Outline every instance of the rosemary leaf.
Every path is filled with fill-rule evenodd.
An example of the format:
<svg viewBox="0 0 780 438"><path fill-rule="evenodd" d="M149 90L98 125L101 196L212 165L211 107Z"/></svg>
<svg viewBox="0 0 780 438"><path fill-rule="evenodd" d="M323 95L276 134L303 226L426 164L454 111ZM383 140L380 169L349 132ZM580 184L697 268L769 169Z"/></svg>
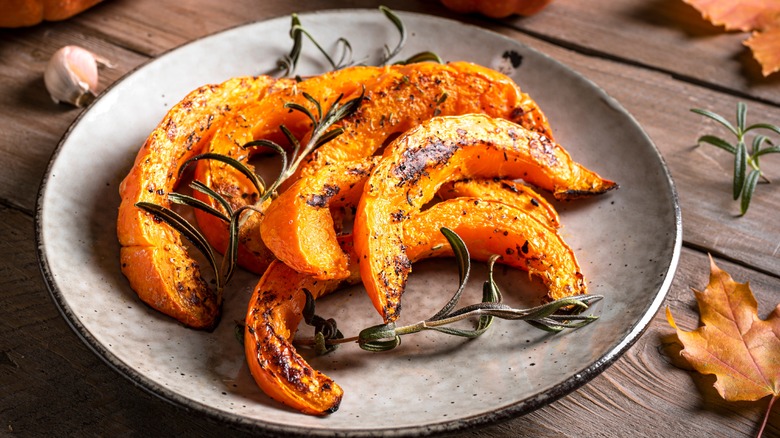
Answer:
<svg viewBox="0 0 780 438"><path fill-rule="evenodd" d="M744 142L741 141L737 144L734 163L733 195L733 199L737 200L742 192L743 187L745 183L745 179L747 167L747 149Z"/></svg>
<svg viewBox="0 0 780 438"><path fill-rule="evenodd" d="M741 215L744 215L747 211L757 184L760 175L760 171L753 169L749 174L746 179L741 195L741 201L740 205Z"/></svg>
<svg viewBox="0 0 780 438"><path fill-rule="evenodd" d="M137 202L135 206L153 215L155 219L159 219L165 222L179 232L195 246L207 259L216 274L217 289L221 290L224 283L221 281L214 253L203 235L193 226L177 213L170 209L152 203L144 202Z"/></svg>
<svg viewBox="0 0 780 438"><path fill-rule="evenodd" d="M763 123L759 123L751 125L749 127L745 128L744 132L753 131L751 130L759 129L763 129L772 131L778 134L780 134L780 126L774 125L775 124Z"/></svg>
<svg viewBox="0 0 780 438"><path fill-rule="evenodd" d="M396 327L394 323L386 324L369 327L360 331L358 338L358 343L361 349L368 351L377 352L385 351L393 349L401 344L401 338L396 332Z"/></svg>
<svg viewBox="0 0 780 438"><path fill-rule="evenodd" d="M711 135L704 135L698 138L698 143L704 142L722 149L733 154L736 153L736 148L732 145L726 141L718 137Z"/></svg>
<svg viewBox="0 0 780 438"><path fill-rule="evenodd" d="M168 199L172 202L177 204L184 205L204 211L226 222L230 222L230 218L223 213L200 200L191 196L173 192L168 194Z"/></svg>
<svg viewBox="0 0 780 438"><path fill-rule="evenodd" d="M191 189L198 191L207 195L219 202L220 204L227 213L227 215L224 220L227 222L230 222L228 216L232 216L233 212L233 209L224 197L204 184L199 181L193 181L190 185Z"/></svg>
<svg viewBox="0 0 780 438"><path fill-rule="evenodd" d="M747 126L747 105L739 101L736 112L736 127L720 115L704 109L691 109L692 112L699 114L715 121L727 128L736 138L736 146L723 139L712 135L699 136L698 143L705 143L715 146L734 155L732 190L732 196L734 200L740 200L740 216L744 216L748 209L760 178L767 183L771 182L762 172L760 166L760 157L769 154L780 152L780 147L774 145L771 139L765 135L757 134L753 136L750 149L748 151L746 133L755 130L767 130L780 135L780 127L767 123L758 123Z"/></svg>
<svg viewBox="0 0 780 438"><path fill-rule="evenodd" d="M455 232L443 226L440 231L444 236L453 250L457 264L459 276L459 286L452 298L447 302L443 308L426 321L435 321L449 314L457 304L467 283L470 272L470 256L465 243Z"/></svg>
<svg viewBox="0 0 780 438"><path fill-rule="evenodd" d="M747 106L742 102L738 102L737 107L736 115L737 127L737 131L742 135L745 131L746 118L747 110Z"/></svg>
<svg viewBox="0 0 780 438"><path fill-rule="evenodd" d="M405 60L395 62L394 64L401 65L405 65L424 62L433 62L443 64L443 60L435 53L430 51L424 51L418 53L411 56Z"/></svg>
<svg viewBox="0 0 780 438"><path fill-rule="evenodd" d="M693 112L709 118L719 123L725 127L730 131L736 136L740 135L736 128L727 120L722 116L713 112L703 109L695 108L690 110Z"/></svg>
<svg viewBox="0 0 780 438"><path fill-rule="evenodd" d="M400 35L399 41L395 48L391 51L385 44L385 56L381 63L383 65L387 63L392 59L398 55L405 44L407 39L407 33L404 25L401 19L390 9L384 6L380 6L379 10L391 21L398 31Z"/></svg>
<svg viewBox="0 0 780 438"><path fill-rule="evenodd" d="M219 161L229 165L238 171L250 180L258 194L262 195L266 191L262 181L252 170L239 160L225 155L213 153L205 153L194 156L185 162L180 169L179 176L187 166L192 163L204 159L206 159Z"/></svg>

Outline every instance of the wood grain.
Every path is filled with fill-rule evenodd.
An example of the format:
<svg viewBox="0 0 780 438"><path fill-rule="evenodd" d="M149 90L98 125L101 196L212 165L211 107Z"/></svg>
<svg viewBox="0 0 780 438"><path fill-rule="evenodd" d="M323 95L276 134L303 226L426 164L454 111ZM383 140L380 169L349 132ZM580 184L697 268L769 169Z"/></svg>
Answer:
<svg viewBox="0 0 780 438"><path fill-rule="evenodd" d="M208 1L108 0L71 20L24 29L0 30L0 200L0 431L11 436L250 436L164 402L132 385L94 355L69 328L48 295L37 266L33 220L38 183L59 140L81 111L52 103L42 86L41 74L49 57L63 44L79 44L112 61L114 68L101 71L101 88L107 87L137 66L193 39L244 23L304 11L349 7L377 7L369 0L290 2L280 0L221 2ZM737 206L730 196L731 157L717 149L694 145L698 135L720 132L714 124L688 111L693 107L707 108L731 117L738 100L750 103L750 120L780 123L780 75L766 80L758 75L758 67L741 44L743 34L725 33L701 20L697 12L677 0L556 0L541 15L497 21L475 16L456 16L434 1L385 1L391 8L437 14L492 29L551 55L601 86L636 118L658 147L674 178L682 208L685 244L667 303L681 327L692 330L697 324L697 312L691 288L705 287L708 273L708 253L739 282L749 281L765 317L778 302L780 285L780 184L761 184L748 216L736 218ZM662 313L656 316L644 335L618 362L576 392L523 417L479 429L448 435L454 437L493 437L754 436L766 403L727 403L712 388L713 378L690 371L676 356L673 332ZM780 157L770 156L761 164L770 178L780 181ZM775 408L764 436L780 436L780 409Z"/></svg>
<svg viewBox="0 0 780 438"><path fill-rule="evenodd" d="M556 0L545 9L544 13L528 18L512 17L505 21L516 28L560 45L601 57L605 57L667 73L675 78L715 89L725 90L732 94L762 100L776 104L780 103L780 76L762 77L759 65L742 42L749 37L748 33L726 32L704 20L699 12L681 0L590 0L586 2L577 0Z"/></svg>

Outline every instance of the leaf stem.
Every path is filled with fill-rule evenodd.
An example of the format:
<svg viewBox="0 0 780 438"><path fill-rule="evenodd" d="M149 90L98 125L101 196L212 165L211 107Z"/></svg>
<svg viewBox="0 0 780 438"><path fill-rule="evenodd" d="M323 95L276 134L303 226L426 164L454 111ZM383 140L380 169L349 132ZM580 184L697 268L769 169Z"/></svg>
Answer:
<svg viewBox="0 0 780 438"><path fill-rule="evenodd" d="M770 399L759 430L756 436L757 438L761 438L765 429L766 425L768 424L768 420L772 409L775 402L778 398L778 396L774 396L770 398Z"/></svg>

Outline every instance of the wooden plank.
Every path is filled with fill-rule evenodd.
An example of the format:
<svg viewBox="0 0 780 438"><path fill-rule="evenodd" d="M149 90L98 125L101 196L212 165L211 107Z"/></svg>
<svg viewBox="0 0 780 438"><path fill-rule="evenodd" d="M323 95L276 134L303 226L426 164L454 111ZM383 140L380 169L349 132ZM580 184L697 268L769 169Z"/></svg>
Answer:
<svg viewBox="0 0 780 438"><path fill-rule="evenodd" d="M735 32L727 32L706 22L696 10L681 0L587 0L556 0L541 13L529 18L513 17L504 21L519 30L580 51L658 69L679 78L717 88L723 87L736 94L755 97L780 105L780 73L764 79L760 72L760 66L742 43L750 34Z"/></svg>
<svg viewBox="0 0 780 438"><path fill-rule="evenodd" d="M102 362L74 334L57 311L37 273L30 217L15 210L0 208L0 264L0 288L7 292L0 296L0 328L4 335L0 340L0 385L4 393L0 403L4 430L25 436L49 435L54 430L63 435L215 436L249 436L162 401L136 387ZM505 436L531 437L584 436L631 436L641 430L655 436L673 436L687 433L692 436L721 436L727 423L729 437L753 435L764 405L760 403L728 403L721 401L711 388L712 379L672 366L664 350L672 330L659 313L644 336L613 366L578 391L529 415L499 424L450 436L483 438ZM690 288L706 286L708 268L706 256L694 251L684 249L679 270L667 301L681 326L689 330L696 326L695 304ZM721 261L717 262L740 282L750 281L760 303L762 316L766 315L774 303L780 280ZM780 432L780 411L775 411L771 417L767 437Z"/></svg>
<svg viewBox="0 0 780 438"><path fill-rule="evenodd" d="M106 39L126 48L152 56L157 56L172 48L201 37L242 24L289 15L296 12L301 13L334 8L334 2L330 1L290 2L282 0L267 0L260 2L243 1L237 2L230 2L228 7L221 3L207 0L197 0L185 2L160 2L153 0L140 0L133 2L107 2L77 18L80 22L102 33ZM432 10L431 5L424 2L411 2L400 0L389 0L381 3L396 10L415 11L423 11ZM376 9L379 3L369 0L352 0L339 5L340 8L361 8ZM435 5L441 13L448 14L442 7Z"/></svg>
<svg viewBox="0 0 780 438"><path fill-rule="evenodd" d="M109 60L114 67L100 69L99 92L128 72L148 59L103 41L88 29L71 22L63 22L51 27L45 26L4 32L0 50L0 101L0 162L4 166L0 176L0 199L30 211L34 209L35 195L49 159L61 137L82 110L65 104L54 104L43 84L43 73L50 58L60 47L72 44L81 46Z"/></svg>
<svg viewBox="0 0 780 438"><path fill-rule="evenodd" d="M709 145L696 146L697 138L704 134L715 134L732 141L716 123L690 112L690 108L705 108L721 114L733 121L739 98L671 78L664 74L623 64L619 62L592 58L527 36L511 30L502 30L504 34L527 44L559 60L591 80L613 97L634 116L655 143L669 168L679 196L684 228L683 236L686 244L727 258L780 277L780 221L766 219L776 217L780 207L780 184L759 184L747 215L739 217L739 204L732 200L733 155ZM766 122L780 125L780 110L771 105L754 102L749 104L748 123ZM780 155L767 155L761 162L761 168L769 179L780 180ZM555 114L548 114L554 124ZM775 142L779 140L777 135L773 135Z"/></svg>
<svg viewBox="0 0 780 438"><path fill-rule="evenodd" d="M546 43L511 30L503 30L507 35L532 46L560 60L600 85L634 115L656 143L669 166L678 190L683 213L684 235L686 243L780 276L780 222L761 219L774 216L780 208L780 184L760 184L749 215L737 217L738 205L730 199L732 164L730 155L710 146L694 147L698 135L719 132L716 125L688 111L694 106L713 110L731 118L738 98L670 78L668 75L612 61L590 57ZM24 51L41 45L49 53L55 49L44 35L32 32L5 46L3 50L14 61L8 65L29 65L24 69L1 68L8 72L0 84L8 90L24 90L0 94L4 114L0 126L0 161L7 163L7 171L0 176L0 197L31 211L34 205L37 182L59 137L78 111L72 110L63 118L62 108L46 101L47 97L40 87L23 87L38 80L47 56L32 57ZM144 61L143 57L98 42L97 37L78 37L120 60L118 67L108 72L107 81ZM769 105L753 102L750 106L750 121L780 122L780 111ZM776 154L761 161L766 175L776 180L780 178L780 160ZM58 41L67 42L77 40L79 26L74 25L54 35ZM12 50L12 44L17 44L23 50ZM763 229L761 234L754 233L754 229ZM38 105L25 104L28 100Z"/></svg>

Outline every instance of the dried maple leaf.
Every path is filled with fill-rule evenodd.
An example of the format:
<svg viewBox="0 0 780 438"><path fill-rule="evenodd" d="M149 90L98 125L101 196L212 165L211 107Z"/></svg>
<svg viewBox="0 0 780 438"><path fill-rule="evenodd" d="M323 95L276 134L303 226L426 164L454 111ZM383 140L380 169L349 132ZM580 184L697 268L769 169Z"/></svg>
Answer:
<svg viewBox="0 0 780 438"><path fill-rule="evenodd" d="M772 395L764 422L765 423L773 404L780 396L780 304L766 320L760 320L757 311L757 303L747 283L736 283L729 274L719 269L710 257L711 270L709 284L704 291L694 291L699 306L701 326L695 330L688 332L678 329L668 307L666 311L668 322L675 329L684 349L679 353L701 374L714 374L717 379L714 385L721 396L728 401L755 401Z"/></svg>
<svg viewBox="0 0 780 438"><path fill-rule="evenodd" d="M756 31L750 39L744 43L753 51L755 59L762 65L762 74L766 76L780 70L780 7L780 2L772 0L682 0L697 9L705 19L718 26L723 26L728 30L737 30L745 32Z"/></svg>
<svg viewBox="0 0 780 438"><path fill-rule="evenodd" d="M776 0L683 0L688 4L692 6L702 13L705 19L718 26L723 26L728 30L750 31L764 28L771 19L772 15L780 13L780 7Z"/></svg>
<svg viewBox="0 0 780 438"><path fill-rule="evenodd" d="M775 72L780 71L780 27L776 27L765 31L754 33L752 37L744 42L752 51L755 58L762 66L762 73L765 77Z"/></svg>

